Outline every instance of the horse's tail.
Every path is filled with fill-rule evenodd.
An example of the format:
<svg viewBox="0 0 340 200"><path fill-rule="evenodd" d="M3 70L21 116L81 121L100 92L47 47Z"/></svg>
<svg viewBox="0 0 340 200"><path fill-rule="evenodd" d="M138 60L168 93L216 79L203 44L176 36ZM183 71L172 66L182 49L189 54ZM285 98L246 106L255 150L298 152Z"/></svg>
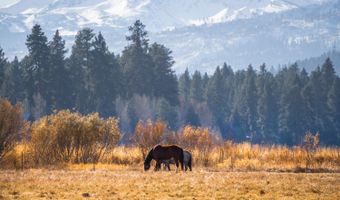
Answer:
<svg viewBox="0 0 340 200"><path fill-rule="evenodd" d="M192 170L192 156L193 155L189 154L190 156L189 155L188 165L191 172Z"/></svg>
<svg viewBox="0 0 340 200"><path fill-rule="evenodd" d="M180 150L180 159L179 157L181 165L181 169L184 170L183 166L184 164L184 151L181 147Z"/></svg>

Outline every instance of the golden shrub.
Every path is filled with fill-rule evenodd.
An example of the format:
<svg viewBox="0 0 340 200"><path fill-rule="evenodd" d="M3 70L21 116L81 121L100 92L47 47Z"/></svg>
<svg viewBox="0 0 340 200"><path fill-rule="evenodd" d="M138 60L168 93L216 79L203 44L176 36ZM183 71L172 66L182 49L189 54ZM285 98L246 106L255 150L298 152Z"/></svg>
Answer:
<svg viewBox="0 0 340 200"><path fill-rule="evenodd" d="M34 153L35 161L38 164L51 164L55 162L74 162L78 163L97 162L102 155L109 149L113 147L118 143L121 134L118 125L118 120L114 118L110 118L105 120L99 117L98 113L83 116L78 113L73 113L67 110L64 110L43 118L33 123L32 128L32 135L31 146Z"/></svg>
<svg viewBox="0 0 340 200"><path fill-rule="evenodd" d="M5 155L11 151L14 147L17 139L20 135L23 129L24 125L24 121L22 117L22 110L21 105L18 104L14 106L8 101L3 99L0 99L0 162L4 157Z"/></svg>
<svg viewBox="0 0 340 200"><path fill-rule="evenodd" d="M208 128L198 127L194 127L189 125L187 126L186 126L179 132L178 137L180 145L188 149L196 149L194 148L203 149L210 149L213 145L217 144L220 139L219 138L216 133L211 132Z"/></svg>
<svg viewBox="0 0 340 200"><path fill-rule="evenodd" d="M183 147L192 151L198 150L198 154L193 158L200 161L201 161L203 165L208 165L211 150L218 144L220 140L217 134L212 132L207 128L199 127L195 127L188 125L183 128L178 134L178 143Z"/></svg>
<svg viewBox="0 0 340 200"><path fill-rule="evenodd" d="M164 133L165 133L166 129L166 123L161 121L152 122L151 120L146 121L148 122L140 121L138 122L135 128L135 131L133 136L133 140L135 144L141 150L143 158L145 158L147 151L154 146L158 144L162 141Z"/></svg>

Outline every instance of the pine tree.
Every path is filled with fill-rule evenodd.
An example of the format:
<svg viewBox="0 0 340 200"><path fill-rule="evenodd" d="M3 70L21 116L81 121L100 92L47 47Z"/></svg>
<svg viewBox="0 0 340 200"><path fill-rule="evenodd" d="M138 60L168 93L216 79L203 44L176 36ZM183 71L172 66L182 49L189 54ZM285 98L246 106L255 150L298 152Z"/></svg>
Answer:
<svg viewBox="0 0 340 200"><path fill-rule="evenodd" d="M203 96L203 100L206 101L207 99L207 90L209 81L209 77L207 73L204 73L202 80Z"/></svg>
<svg viewBox="0 0 340 200"><path fill-rule="evenodd" d="M158 101L157 110L157 119L167 122L169 130L176 130L177 128L177 111L176 107L172 106L168 101L163 98L162 98Z"/></svg>
<svg viewBox="0 0 340 200"><path fill-rule="evenodd" d="M265 64L260 66L260 73L257 78L257 91L258 95L257 110L257 114L258 118L257 121L257 125L258 135L254 137L262 142L278 142L278 138L275 135L277 131L277 103L276 105L277 100L275 97L275 81L273 75L266 70Z"/></svg>
<svg viewBox="0 0 340 200"><path fill-rule="evenodd" d="M9 64L8 65L8 69L4 79L6 79L5 80L2 87L3 92L2 96L6 97L8 100L14 104L17 103L24 101L25 95L23 81L23 72L17 57L15 57L13 61Z"/></svg>
<svg viewBox="0 0 340 200"><path fill-rule="evenodd" d="M232 107L233 103L234 90L235 88L234 81L235 75L231 67L225 63L224 63L222 68L221 71L225 84L225 90L224 92L227 98L226 103L225 101L226 112L227 110L226 116L230 116L231 114Z"/></svg>
<svg viewBox="0 0 340 200"><path fill-rule="evenodd" d="M191 81L188 69L186 69L184 73L179 77L179 95L181 100L183 104L188 104L190 95L190 89Z"/></svg>
<svg viewBox="0 0 340 200"><path fill-rule="evenodd" d="M92 47L93 38L95 34L94 34L92 29L86 28L78 32L76 36L74 45L72 47L72 52L67 65L70 71L70 77L72 81L72 97L73 101L71 105L78 111L82 113L88 113L93 110L93 103L89 96L91 88L93 84L90 79L90 75L91 55L90 51Z"/></svg>
<svg viewBox="0 0 340 200"><path fill-rule="evenodd" d="M226 138L227 127L226 124L226 113L228 113L228 109L226 106L227 101L228 97L226 94L227 92L225 86L225 81L223 78L221 71L219 67L218 66L214 73L209 82L207 92L207 103L214 117L215 124L218 126L222 134L222 138Z"/></svg>
<svg viewBox="0 0 340 200"><path fill-rule="evenodd" d="M336 145L340 144L340 78L338 77L336 77L332 85L331 89L328 94L328 104L330 111L330 120L332 124L334 127L334 129L329 136L329 138L327 141L328 144L332 144Z"/></svg>
<svg viewBox="0 0 340 200"><path fill-rule="evenodd" d="M304 130L308 131L317 132L320 130L316 129L315 122L316 121L315 118L316 117L315 113L314 102L313 103L314 96L313 86L314 85L310 84L309 76L308 78L308 82L306 82L301 91L301 93L303 100L303 113L304 113L301 119L304 127Z"/></svg>
<svg viewBox="0 0 340 200"><path fill-rule="evenodd" d="M204 98L203 82L202 77L199 71L195 71L192 77L190 93L190 98L196 102L198 103L203 102Z"/></svg>
<svg viewBox="0 0 340 200"><path fill-rule="evenodd" d="M149 53L153 63L153 68L154 80L153 86L154 88L153 95L158 98L163 97L173 105L177 105L179 103L178 98L178 86L177 79L175 73L171 68L174 63L173 59L171 55L172 51L164 46L156 43L155 43L150 46Z"/></svg>
<svg viewBox="0 0 340 200"><path fill-rule="evenodd" d="M247 124L243 117L240 116L237 106L236 108L235 106L234 110L233 110L229 120L230 126L230 136L227 138L235 140L239 142L244 141L246 137L247 128Z"/></svg>
<svg viewBox="0 0 340 200"><path fill-rule="evenodd" d="M300 75L299 69L296 63L289 67L289 69L285 73L285 80L282 84L283 84L283 88L280 99L279 127L279 131L281 140L281 142L290 145L298 144L302 141L305 131L305 125L303 120L304 118L304 106L303 102L302 91L301 93L302 87L301 82L299 78L299 73Z"/></svg>
<svg viewBox="0 0 340 200"><path fill-rule="evenodd" d="M226 79L229 77L234 75L234 73L231 67L232 66L230 66L225 63L224 63L222 68L221 70L222 76Z"/></svg>
<svg viewBox="0 0 340 200"><path fill-rule="evenodd" d="M256 79L256 74L252 66L250 65L249 65L247 70L243 79L243 81L239 94L237 102L238 111L240 116L246 124L247 129L245 134L249 137L249 136L253 137L254 136L257 129L257 123L256 125L257 117L257 101L258 101L256 85L255 81Z"/></svg>
<svg viewBox="0 0 340 200"><path fill-rule="evenodd" d="M27 93L29 96L29 106L31 109L31 113L36 119L42 115L47 113L49 109L47 106L51 104L51 96L49 92L48 87L50 79L49 62L48 64L49 53L47 43L47 38L39 25L37 24L33 26L31 34L27 36L26 43L29 52L27 69L28 77L25 84L28 91ZM38 102L37 97L39 100Z"/></svg>
<svg viewBox="0 0 340 200"><path fill-rule="evenodd" d="M186 124L194 126L199 126L201 125L200 120L198 115L195 111L192 105L190 105L187 112L186 117L186 119L185 124Z"/></svg>
<svg viewBox="0 0 340 200"><path fill-rule="evenodd" d="M147 37L147 31L145 31L145 26L140 20L136 20L133 25L134 26L127 27L131 34L132 35L126 36L126 40L132 42L131 46L136 46L134 47L140 48L146 52L148 49L148 44L149 40Z"/></svg>
<svg viewBox="0 0 340 200"><path fill-rule="evenodd" d="M321 109L319 110L322 121L322 131L320 135L320 139L328 143L331 143L334 136L333 134L336 130L335 125L334 127L334 122L331 121L332 117L332 110L329 106L328 102L328 98L336 77L334 68L330 58L327 58L321 67L321 74L320 79L321 91L317 91L320 93L320 103Z"/></svg>
<svg viewBox="0 0 340 200"><path fill-rule="evenodd" d="M71 102L70 98L71 94L71 86L70 88L71 83L69 71L66 69L65 60L65 54L68 52L65 48L65 42L60 35L58 29L54 35L53 40L49 42L48 46L49 50L49 55L50 75L51 79L50 80L49 89L51 92L51 99L52 97L51 106L51 110L58 109L65 109L71 107Z"/></svg>
<svg viewBox="0 0 340 200"><path fill-rule="evenodd" d="M302 92L304 100L305 108L305 113L302 117L305 126L305 131L310 130L314 132L320 132L320 139L326 143L332 143L331 137L336 130L336 124L331 120L333 115L330 107L328 103L328 97L332 87L334 81L336 77L334 69L332 63L330 59L326 59L325 63L321 67L317 67L311 74L308 80L308 82L304 87Z"/></svg>
<svg viewBox="0 0 340 200"><path fill-rule="evenodd" d="M147 32L143 29L145 29L145 25L138 20L133 24L134 25L129 27L130 35L126 37L127 41L131 43L123 50L121 59L120 60L124 73L126 92L126 97L131 98L135 94L151 96L153 91L154 76L153 71L152 61L148 53L148 45Z"/></svg>
<svg viewBox="0 0 340 200"><path fill-rule="evenodd" d="M119 68L118 63L114 54L109 51L105 39L100 32L95 38L93 44L93 49L91 52L91 58L92 62L90 66L90 79L93 83L93 90L91 90L91 98L95 105L95 109L92 111L99 112L103 116L107 117L115 114L115 108L114 101L119 95L121 76Z"/></svg>
<svg viewBox="0 0 340 200"><path fill-rule="evenodd" d="M6 60L5 55L2 48L0 46L0 89L3 82L5 74L5 67L7 63L7 58Z"/></svg>
<svg viewBox="0 0 340 200"><path fill-rule="evenodd" d="M332 63L330 59L331 58L327 58L323 64L321 68L321 82L323 89L326 89L323 92L327 93L330 89L332 85L335 78L335 71Z"/></svg>

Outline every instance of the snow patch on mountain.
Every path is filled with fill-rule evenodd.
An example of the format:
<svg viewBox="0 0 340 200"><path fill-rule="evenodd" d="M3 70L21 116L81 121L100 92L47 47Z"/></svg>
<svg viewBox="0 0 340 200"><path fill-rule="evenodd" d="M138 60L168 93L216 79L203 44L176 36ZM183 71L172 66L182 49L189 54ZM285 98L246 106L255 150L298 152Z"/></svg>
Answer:
<svg viewBox="0 0 340 200"><path fill-rule="evenodd" d="M286 11L294 8L298 8L297 7L296 5L292 3L288 3L284 1L283 2L275 1L271 1L271 3L266 6L265 7L260 9L261 10L265 13L274 13Z"/></svg>
<svg viewBox="0 0 340 200"><path fill-rule="evenodd" d="M234 8L232 9L228 7L223 9L215 15L212 16L207 18L192 20L190 20L190 23L196 25L210 24L228 22L239 19L245 19L253 17L258 15L262 15L266 13L277 13L285 11L292 9L297 8L296 6L290 3L282 1L276 1L272 0L269 2L263 2L259 4L256 6L249 6L251 7L246 6L238 8Z"/></svg>
<svg viewBox="0 0 340 200"><path fill-rule="evenodd" d="M10 7L18 3L20 0L15 0L17 1L12 0L14 1L9 3L7 2L0 2L0 9L2 9Z"/></svg>

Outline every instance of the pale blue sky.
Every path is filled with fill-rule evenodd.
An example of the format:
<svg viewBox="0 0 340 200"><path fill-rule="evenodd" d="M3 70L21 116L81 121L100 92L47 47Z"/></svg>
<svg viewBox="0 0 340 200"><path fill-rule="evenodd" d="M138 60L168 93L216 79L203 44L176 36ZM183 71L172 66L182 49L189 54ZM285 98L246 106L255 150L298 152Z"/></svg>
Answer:
<svg viewBox="0 0 340 200"><path fill-rule="evenodd" d="M2 7L8 5L17 1L19 0L0 0L0 7Z"/></svg>

